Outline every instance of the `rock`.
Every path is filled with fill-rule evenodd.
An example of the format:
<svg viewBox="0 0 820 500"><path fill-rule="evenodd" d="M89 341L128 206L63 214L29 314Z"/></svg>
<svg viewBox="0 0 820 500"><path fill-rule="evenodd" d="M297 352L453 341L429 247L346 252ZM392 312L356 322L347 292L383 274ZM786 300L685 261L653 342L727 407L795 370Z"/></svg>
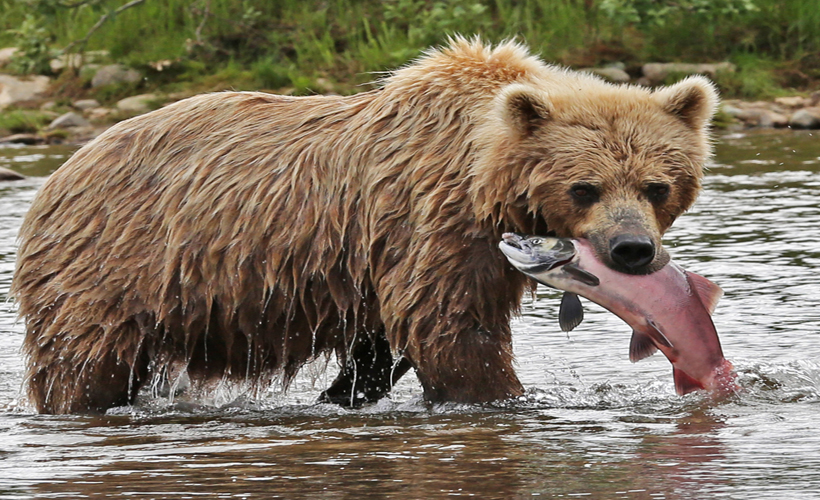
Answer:
<svg viewBox="0 0 820 500"><path fill-rule="evenodd" d="M116 107L121 111L127 113L141 114L151 110L150 102L156 100L157 96L154 94L142 94L123 99L117 102Z"/></svg>
<svg viewBox="0 0 820 500"><path fill-rule="evenodd" d="M84 61L81 54L64 54L59 57L51 60L49 63L51 70L55 73L59 73L67 67L72 67L77 68L81 67Z"/></svg>
<svg viewBox="0 0 820 500"><path fill-rule="evenodd" d="M190 91L184 91L178 92L171 93L166 96L168 100L174 102L185 99L191 97L196 94Z"/></svg>
<svg viewBox="0 0 820 500"><path fill-rule="evenodd" d="M33 134L24 133L20 133L0 138L0 143L12 143L30 145L39 144L45 141L40 136Z"/></svg>
<svg viewBox="0 0 820 500"><path fill-rule="evenodd" d="M82 111L85 111L94 108L100 107L100 103L94 99L85 99L81 100L78 100L72 103L73 107Z"/></svg>
<svg viewBox="0 0 820 500"><path fill-rule="evenodd" d="M789 126L789 117L775 111L767 109L763 109L759 111L758 118L758 127L777 128L783 128Z"/></svg>
<svg viewBox="0 0 820 500"><path fill-rule="evenodd" d="M658 85L664 82L667 76L671 74L680 74L684 75L703 74L713 77L719 72L726 71L731 72L735 71L735 67L732 63L726 62L720 63L697 64L687 63L648 63L643 65L642 69L644 77L648 79L652 85Z"/></svg>
<svg viewBox="0 0 820 500"><path fill-rule="evenodd" d="M56 102L52 101L47 101L42 104L41 104L39 109L42 111L49 111L55 108L56 106Z"/></svg>
<svg viewBox="0 0 820 500"><path fill-rule="evenodd" d="M92 108L85 111L85 114L88 119L94 121L102 120L106 118L113 113L113 109L102 107L95 107L97 108Z"/></svg>
<svg viewBox="0 0 820 500"><path fill-rule="evenodd" d="M8 64L18 49L15 47L9 47L0 49L0 68Z"/></svg>
<svg viewBox="0 0 820 500"><path fill-rule="evenodd" d="M56 58L51 60L49 64L52 71L56 73L60 72L67 67L82 68L92 65L95 69L101 66L98 64L91 64L89 63L99 62L109 57L109 52L105 50L97 50L95 51L87 51L82 54L64 54Z"/></svg>
<svg viewBox="0 0 820 500"><path fill-rule="evenodd" d="M72 112L68 112L52 121L47 128L50 129L62 128L85 127L90 125L88 121L79 114Z"/></svg>
<svg viewBox="0 0 820 500"><path fill-rule="evenodd" d="M790 108L796 108L805 106L807 104L807 100L800 96L791 96L789 97L781 97L775 98L775 102L783 106Z"/></svg>
<svg viewBox="0 0 820 500"><path fill-rule="evenodd" d="M806 129L820 129L820 107L809 107L797 111L793 114L788 124L793 128Z"/></svg>
<svg viewBox="0 0 820 500"><path fill-rule="evenodd" d="M731 104L723 103L720 109L725 113L737 119L744 111L740 108Z"/></svg>
<svg viewBox="0 0 820 500"><path fill-rule="evenodd" d="M134 83L139 81L142 77L140 73L132 68L128 68L122 65L114 64L116 65L108 65L100 67L92 79L91 83L93 88L120 83Z"/></svg>
<svg viewBox="0 0 820 500"><path fill-rule="evenodd" d="M820 105L820 91L816 91L811 94L809 98L808 107L815 107Z"/></svg>
<svg viewBox="0 0 820 500"><path fill-rule="evenodd" d="M747 127L774 127L779 128L789 126L789 117L782 112L780 105L773 103L761 101L755 102L746 102L734 100L730 100L723 103L722 107L722 111L740 121Z"/></svg>
<svg viewBox="0 0 820 500"><path fill-rule="evenodd" d="M0 166L0 181L20 180L25 179L25 176L16 172Z"/></svg>
<svg viewBox="0 0 820 500"><path fill-rule="evenodd" d="M36 76L28 78L16 77L10 75L0 74L0 109L4 109L10 105L20 102L34 99L47 91L51 80L46 76Z"/></svg>
<svg viewBox="0 0 820 500"><path fill-rule="evenodd" d="M630 75L623 70L613 66L598 68L589 68L581 69L580 71L594 74L612 82L619 83L625 83L630 81Z"/></svg>

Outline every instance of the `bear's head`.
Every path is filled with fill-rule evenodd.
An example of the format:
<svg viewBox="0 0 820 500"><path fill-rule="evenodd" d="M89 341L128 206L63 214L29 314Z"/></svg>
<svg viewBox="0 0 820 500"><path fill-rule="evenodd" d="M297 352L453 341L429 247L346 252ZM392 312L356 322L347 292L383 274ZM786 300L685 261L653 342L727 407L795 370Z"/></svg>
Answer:
<svg viewBox="0 0 820 500"><path fill-rule="evenodd" d="M708 128L719 98L711 83L703 77L690 77L672 86L653 91L635 86L614 86L585 75L559 71L553 80L509 84L498 93L482 125L476 131L481 153L474 164L472 192L477 218L489 221L498 230L589 239L603 262L613 269L632 274L647 274L664 266L669 259L661 245L661 237L675 219L691 206L699 193L704 164L712 154Z"/></svg>

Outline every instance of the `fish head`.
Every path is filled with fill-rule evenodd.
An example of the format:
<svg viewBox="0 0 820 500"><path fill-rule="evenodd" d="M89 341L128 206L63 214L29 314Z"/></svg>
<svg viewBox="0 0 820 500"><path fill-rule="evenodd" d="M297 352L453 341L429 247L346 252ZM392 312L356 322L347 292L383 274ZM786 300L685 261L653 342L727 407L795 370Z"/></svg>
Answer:
<svg viewBox="0 0 820 500"><path fill-rule="evenodd" d="M524 236L513 233L505 233L502 237L499 247L513 266L526 274L535 274L549 271L562 266L572 261L576 254L575 247L570 239L542 236Z"/></svg>
<svg viewBox="0 0 820 500"><path fill-rule="evenodd" d="M593 274L583 270L577 266L582 254L589 252L588 243L578 240L541 236L523 236L513 233L505 233L502 237L499 247L513 266L542 284L552 287L567 290L564 285L568 282L577 282L586 287L596 287L599 283L598 278Z"/></svg>

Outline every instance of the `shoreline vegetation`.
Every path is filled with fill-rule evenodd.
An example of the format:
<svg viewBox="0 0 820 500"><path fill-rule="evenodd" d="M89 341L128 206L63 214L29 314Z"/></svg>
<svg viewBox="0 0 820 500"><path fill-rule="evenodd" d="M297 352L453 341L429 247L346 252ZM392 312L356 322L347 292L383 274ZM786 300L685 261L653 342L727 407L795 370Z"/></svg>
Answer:
<svg viewBox="0 0 820 500"><path fill-rule="evenodd" d="M275 2L255 0L0 0L0 142L84 142L114 123L197 93L227 90L260 90L293 95L350 94L371 89L383 73L410 62L427 48L443 44L451 35L478 36L493 43L514 38L546 61L597 74L605 79L653 87L672 83L692 73L705 74L715 82L725 100L714 126L721 128L777 127L820 128L820 11L815 0L386 0L282 0Z"/></svg>

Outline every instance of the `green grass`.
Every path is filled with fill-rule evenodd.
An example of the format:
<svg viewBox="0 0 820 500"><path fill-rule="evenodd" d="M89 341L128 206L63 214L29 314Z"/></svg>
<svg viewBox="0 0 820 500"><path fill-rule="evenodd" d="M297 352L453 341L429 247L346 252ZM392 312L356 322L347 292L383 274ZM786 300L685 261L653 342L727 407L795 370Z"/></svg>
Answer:
<svg viewBox="0 0 820 500"><path fill-rule="evenodd" d="M150 72L145 88L177 88L182 81L201 89L238 88L288 89L299 94L330 86L340 94L358 91L381 72L406 63L431 45L443 44L451 34L478 35L494 42L515 37L547 60L582 67L618 60L632 65L648 61L734 61L742 69L736 77L745 80L725 79L726 91L743 95L768 91L769 84L779 79L763 67L772 61L799 61L820 51L820 9L816 0L657 0L325 0L149 0L120 14L91 36L86 50L110 50L111 59L145 70L150 63L167 60L173 63L165 72ZM20 28L27 14L36 13L36 21L51 34L48 44L55 50L85 36L102 14L125 4L126 0L102 0L73 10L54 6L63 0L0 0L0 47L18 42L7 30Z"/></svg>
<svg viewBox="0 0 820 500"><path fill-rule="evenodd" d="M12 110L0 112L0 134L35 133L50 122L51 118L37 111L21 110Z"/></svg>
<svg viewBox="0 0 820 500"><path fill-rule="evenodd" d="M777 80L776 71L777 67L776 62L747 54L738 54L733 58L738 70L734 72L726 72L718 73L714 79L716 84L729 96L747 99L768 99L776 97L785 93Z"/></svg>

